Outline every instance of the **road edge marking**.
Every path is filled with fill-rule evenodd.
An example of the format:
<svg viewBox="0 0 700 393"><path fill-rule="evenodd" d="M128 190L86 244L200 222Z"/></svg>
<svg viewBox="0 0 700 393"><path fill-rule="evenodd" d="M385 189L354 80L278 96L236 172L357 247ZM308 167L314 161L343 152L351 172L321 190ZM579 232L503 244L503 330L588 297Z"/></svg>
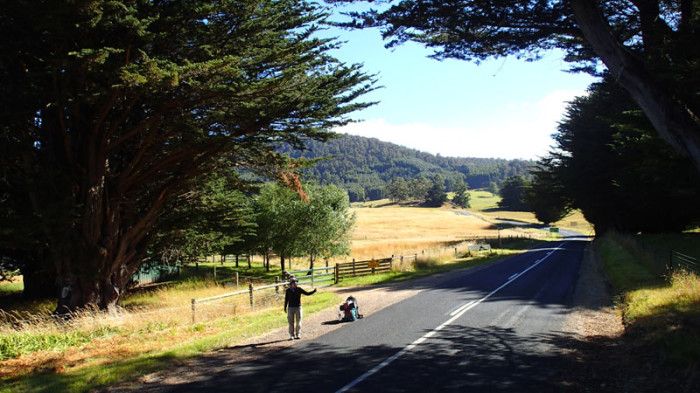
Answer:
<svg viewBox="0 0 700 393"><path fill-rule="evenodd" d="M335 392L336 393L343 393L347 391L390 364L397 359L406 353L412 350L419 345L456 320L468 311L480 304L511 283L516 280L524 274L538 265L560 249L567 242L563 242L541 259L535 260L537 261L521 272L513 276L506 282L477 301L472 301L462 306L450 314L451 317L440 325L408 345L396 353Z"/></svg>

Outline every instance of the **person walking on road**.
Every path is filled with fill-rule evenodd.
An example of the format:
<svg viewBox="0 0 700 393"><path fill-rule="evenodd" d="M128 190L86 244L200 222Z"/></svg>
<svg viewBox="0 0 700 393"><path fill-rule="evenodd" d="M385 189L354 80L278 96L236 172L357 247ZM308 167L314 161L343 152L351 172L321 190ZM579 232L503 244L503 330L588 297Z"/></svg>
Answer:
<svg viewBox="0 0 700 393"><path fill-rule="evenodd" d="M317 290L315 289L310 292L308 292L297 286L298 280L293 277L290 281L289 286L285 292L284 310L287 314L287 318L289 326L289 330L290 340L295 339L301 339L301 322L303 314L301 304L301 295L303 294L307 296L315 294Z"/></svg>

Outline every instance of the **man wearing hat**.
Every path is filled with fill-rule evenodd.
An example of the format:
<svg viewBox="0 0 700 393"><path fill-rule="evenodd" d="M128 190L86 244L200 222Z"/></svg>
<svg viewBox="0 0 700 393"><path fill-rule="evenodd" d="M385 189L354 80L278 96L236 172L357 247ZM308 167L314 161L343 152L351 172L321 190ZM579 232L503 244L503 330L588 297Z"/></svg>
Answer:
<svg viewBox="0 0 700 393"><path fill-rule="evenodd" d="M287 312L287 316L289 327L290 340L295 339L300 339L301 323L302 316L301 297L302 294L307 295L313 295L317 290L315 289L310 292L307 292L301 288L296 287L298 280L295 278L291 278L289 285L285 292L284 311Z"/></svg>

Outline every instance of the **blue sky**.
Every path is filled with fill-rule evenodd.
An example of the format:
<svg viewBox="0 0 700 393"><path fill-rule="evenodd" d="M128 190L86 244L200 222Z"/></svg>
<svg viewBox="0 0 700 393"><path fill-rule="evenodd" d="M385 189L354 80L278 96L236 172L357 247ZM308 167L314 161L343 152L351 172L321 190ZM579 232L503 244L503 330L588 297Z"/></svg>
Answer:
<svg viewBox="0 0 700 393"><path fill-rule="evenodd" d="M363 63L365 73L378 74L378 85L385 86L364 97L365 101L381 101L377 105L355 114L352 118L363 121L335 130L342 133L371 137L442 156L518 159L536 159L547 154L554 142L551 137L563 115L566 102L577 96L585 94L586 87L596 79L588 75L566 73L567 66L560 53L550 53L538 62L525 62L512 57L483 62L479 65L470 62L454 60L439 61L427 58L428 50L416 44L410 43L390 50L385 48L378 30L348 31L334 30L329 33L346 42L341 49L333 52L334 56L346 63Z"/></svg>

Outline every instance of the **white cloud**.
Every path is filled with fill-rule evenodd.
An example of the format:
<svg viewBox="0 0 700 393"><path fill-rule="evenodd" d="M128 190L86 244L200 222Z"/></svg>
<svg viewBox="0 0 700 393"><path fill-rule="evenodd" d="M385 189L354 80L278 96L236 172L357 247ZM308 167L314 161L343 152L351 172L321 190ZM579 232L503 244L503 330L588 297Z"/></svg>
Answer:
<svg viewBox="0 0 700 393"><path fill-rule="evenodd" d="M502 158L509 159L534 159L546 155L553 143L551 135L556 132L556 126L561 119L567 103L582 92L558 90L550 93L539 101L508 104L499 117L473 121L465 120L463 126L439 126L423 123L394 124L380 118L350 124L336 130L337 132L374 138L442 156Z"/></svg>

